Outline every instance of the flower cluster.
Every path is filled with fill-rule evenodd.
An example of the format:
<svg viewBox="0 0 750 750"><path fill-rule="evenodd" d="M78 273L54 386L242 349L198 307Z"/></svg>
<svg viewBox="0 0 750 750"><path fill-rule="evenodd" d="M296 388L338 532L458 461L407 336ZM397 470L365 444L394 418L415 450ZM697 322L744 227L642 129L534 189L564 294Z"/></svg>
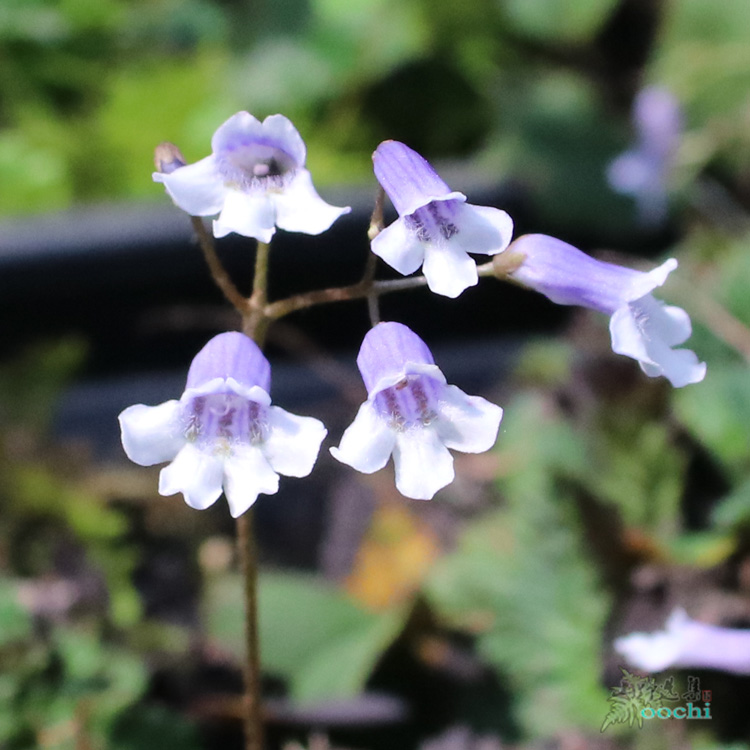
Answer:
<svg viewBox="0 0 750 750"><path fill-rule="evenodd" d="M384 141L373 154L373 172L399 216L371 240L371 251L404 276L421 269L432 292L453 298L478 282L479 271L471 253L495 257L482 269L542 293L557 304L585 306L609 315L613 351L636 359L647 376L665 376L676 388L701 381L707 368L691 350L678 348L691 334L690 318L682 309L662 303L651 295L678 265L672 258L648 273L594 260L566 242L543 235L524 235L511 243L514 222L499 208L469 205L465 195L451 190L422 156L398 141ZM247 510L260 493L274 494L281 474L302 478L311 472L327 430L317 419L294 416L270 404L270 366L256 344L242 333L227 333L214 337L194 359L182 398L156 406L133 405L119 416L126 455L143 466L171 461L161 472L159 491L167 496L181 491L190 507L207 508L224 492L234 517ZM383 468L393 456L397 489L408 498L429 499L454 479L452 450L477 454L495 445L503 409L448 384L424 342L409 328L397 322L377 323L364 337L357 360L368 396L332 454L338 460L368 474ZM350 209L328 205L316 193L305 165L306 147L290 120L278 114L261 121L242 111L222 124L213 136L211 155L189 166L169 143L158 153L155 180L162 183L176 204L193 216L218 215L212 226L216 238L234 232L268 243L277 229L319 234ZM672 153L675 116L644 99L641 119L645 135L640 154L661 163Z"/></svg>
<svg viewBox="0 0 750 750"><path fill-rule="evenodd" d="M212 338L193 360L182 397L156 406L134 405L120 413L122 444L129 458L143 467L170 461L160 474L159 491L163 496L181 492L189 506L202 510L214 504L224 490L233 517L243 514L261 494L276 494L280 475L303 477L311 472L327 429L316 419L293 415L270 403L270 365L255 343L242 333L228 332ZM393 453L397 488L406 497L428 499L454 479L453 460L447 448L474 453L487 450L494 445L503 410L479 397L471 397L447 383L423 341L400 323L379 323L366 335L357 361L368 391L368 399L342 438L340 448L330 448L335 458L367 474L382 468Z"/></svg>
<svg viewBox="0 0 750 750"><path fill-rule="evenodd" d="M637 632L615 639L615 649L631 665L649 672L656 672L675 667L706 668L746 675L750 673L750 631L709 625L690 619L684 610L678 608L674 610L668 619L664 630L648 634Z"/></svg>

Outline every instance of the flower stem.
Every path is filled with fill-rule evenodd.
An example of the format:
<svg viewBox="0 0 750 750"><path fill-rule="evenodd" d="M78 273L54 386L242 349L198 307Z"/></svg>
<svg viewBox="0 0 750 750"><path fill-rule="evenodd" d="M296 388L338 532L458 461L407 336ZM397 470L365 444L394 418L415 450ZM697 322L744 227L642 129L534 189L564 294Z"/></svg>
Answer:
<svg viewBox="0 0 750 750"><path fill-rule="evenodd" d="M248 301L237 289L223 265L216 252L212 236L207 230L201 217L191 216L192 226L213 279L226 298L241 315L245 315L248 309Z"/></svg>
<svg viewBox="0 0 750 750"><path fill-rule="evenodd" d="M243 332L250 337L262 348L271 318L267 315L268 289L268 278L270 243L257 242L255 269L253 279L253 290L248 302L248 311L243 317Z"/></svg>
<svg viewBox="0 0 750 750"><path fill-rule="evenodd" d="M263 750L263 732L262 699L257 610L257 552L253 528L253 509L251 508L237 519L237 546L243 580L243 591L245 607L245 640L246 656L243 666L245 688L244 701L244 722L245 750Z"/></svg>
<svg viewBox="0 0 750 750"><path fill-rule="evenodd" d="M244 701L245 705L244 722L245 750L263 750L262 690L257 608L257 588L258 568L257 549L253 527L253 509L251 508L237 519L237 541L243 581L243 590L245 609L245 645L246 657L243 665L245 689ZM262 348L270 321L266 314L270 243L257 242L252 295L246 302L243 318L243 332L251 338Z"/></svg>

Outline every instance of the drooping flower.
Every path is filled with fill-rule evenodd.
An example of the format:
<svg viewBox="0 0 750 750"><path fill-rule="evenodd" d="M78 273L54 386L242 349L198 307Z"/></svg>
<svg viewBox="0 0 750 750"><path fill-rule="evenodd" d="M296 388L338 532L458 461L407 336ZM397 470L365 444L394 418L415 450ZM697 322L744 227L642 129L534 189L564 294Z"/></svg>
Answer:
<svg viewBox="0 0 750 750"><path fill-rule="evenodd" d="M561 240L541 234L523 235L514 241L506 253L517 255L524 260L514 269L507 273L510 277L539 292L558 304L584 306L610 315L610 331L613 351L637 359L642 370L650 377L665 376L675 388L702 381L707 368L691 350L674 348L688 339L692 331L690 318L682 308L667 305L653 297L649 292L665 283L668 276L677 266L677 260L671 259L649 272L642 272L594 259Z"/></svg>
<svg viewBox="0 0 750 750"><path fill-rule="evenodd" d="M331 206L321 199L313 187L311 175L305 167L306 147L299 133L289 119L280 114L269 116L262 123L247 112L242 111L232 116L217 129L212 139L212 154L198 162L170 171L153 173L153 179L164 184L171 197L179 207L195 217L219 214L213 225L214 236L221 237L233 232L269 243L276 228L315 235L327 230L338 217L349 212L351 208Z"/></svg>
<svg viewBox="0 0 750 750"><path fill-rule="evenodd" d="M230 332L214 336L195 357L189 370L185 390L180 400L171 400L157 406L133 405L119 415L123 447L129 459L143 466L172 462L160 472L159 491L163 496L181 492L190 508L204 509L212 505L224 491L233 517L238 517L254 503L259 493L276 494L280 475L306 477L314 466L326 429L317 419L297 416L270 404L270 365L255 343L242 333Z"/></svg>
<svg viewBox="0 0 750 750"><path fill-rule="evenodd" d="M664 630L651 633L635 632L615 640L615 650L625 658L631 665L649 672L656 672L675 667L708 668L739 674L750 674L750 630L735 629L709 625L690 619L684 610L678 608L674 610L668 619Z"/></svg>
<svg viewBox="0 0 750 750"><path fill-rule="evenodd" d="M664 219L667 210L668 184L674 166L682 132L682 115L679 103L671 92L661 87L651 86L641 90L634 100L632 118L636 139L634 146L616 158L608 167L607 176L611 186L616 192L634 196L641 221L646 225L658 223Z"/></svg>
<svg viewBox="0 0 750 750"><path fill-rule="evenodd" d="M402 495L416 499L431 499L437 491L451 483L454 478L453 458L448 449L469 453L482 453L494 445L502 416L502 409L480 397L468 396L455 386L448 385L425 343L409 328L395 321L376 324L364 338L356 361L368 392L368 399L360 408L354 421L343 434L339 447L329 449L335 458L364 473L372 473L384 467L392 453L395 466L397 488Z"/></svg>
<svg viewBox="0 0 750 750"><path fill-rule="evenodd" d="M402 143L395 141L385 141L379 145L373 156L375 175L399 214L399 219L379 233L371 243L372 251L401 274L409 275L422 266L429 288L434 292L454 299L465 289L478 283L478 276L475 262L467 253L493 255L507 248L512 235L513 222L507 213L495 208L467 204L465 194L452 191L423 157Z"/></svg>

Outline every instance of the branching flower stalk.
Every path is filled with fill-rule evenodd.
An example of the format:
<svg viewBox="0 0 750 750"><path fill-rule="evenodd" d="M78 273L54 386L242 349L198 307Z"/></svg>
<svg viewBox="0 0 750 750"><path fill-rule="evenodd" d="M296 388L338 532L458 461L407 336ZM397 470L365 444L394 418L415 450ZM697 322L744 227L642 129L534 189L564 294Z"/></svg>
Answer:
<svg viewBox="0 0 750 750"><path fill-rule="evenodd" d="M358 471L371 474L393 461L397 489L404 497L429 501L455 478L452 452L481 453L494 446L504 412L500 407L448 383L424 340L407 326L395 321L380 322L379 300L382 295L427 286L431 292L453 299L488 275L538 292L558 304L584 306L609 315L613 350L636 359L648 377L665 376L676 388L703 380L706 367L691 350L675 348L691 335L690 319L683 309L663 304L651 294L678 265L672 258L647 274L596 260L562 241L543 235L526 235L512 241L513 221L499 208L468 204L466 195L452 190L421 155L396 140L381 143L373 155L373 170L380 185L368 231L371 250L359 283L310 291L277 300L268 299L269 258L275 229L317 235L351 209L329 205L318 196L305 165L306 145L290 121L280 114L261 121L242 111L223 123L213 135L211 155L189 166L173 143L157 147L154 179L189 216L213 280L241 318L241 330L215 335L192 360L183 396L156 406L134 405L120 413L123 448L130 459L144 467L169 462L160 472L159 494L182 493L190 508L206 509L224 495L237 525L237 552L243 580L245 614L244 711L245 750L264 750L257 608L258 560L251 508L259 495L277 493L280 475L303 478L312 472L327 430L318 419L292 414L271 403L271 367L262 350L270 325L288 314L320 304L366 300L372 327L365 335L356 361L368 395L330 455ZM217 254L214 239L233 232L257 240L251 295L240 293ZM406 278L377 280L378 257ZM382 214L387 194L399 217L386 228ZM477 267L475 255L491 256L491 261ZM216 216L210 232L202 217Z"/></svg>

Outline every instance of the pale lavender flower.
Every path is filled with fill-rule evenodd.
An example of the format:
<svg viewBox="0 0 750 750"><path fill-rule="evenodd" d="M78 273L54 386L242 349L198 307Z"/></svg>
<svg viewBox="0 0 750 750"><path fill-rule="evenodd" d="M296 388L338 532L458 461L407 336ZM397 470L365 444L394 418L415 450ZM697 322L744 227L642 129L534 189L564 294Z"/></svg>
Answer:
<svg viewBox="0 0 750 750"><path fill-rule="evenodd" d="M466 196L459 192L453 192L423 157L402 143L395 141L385 141L379 145L373 156L375 175L399 214L399 219L378 234L371 243L372 251L401 274L409 275L422 266L430 290L455 299L465 288L478 284L478 276L475 262L467 253L493 255L507 248L512 235L513 223L507 213L496 208L470 205L466 203Z"/></svg>
<svg viewBox="0 0 750 750"><path fill-rule="evenodd" d="M704 624L689 618L685 611L678 608L671 613L664 630L651 633L636 632L616 639L614 643L615 650L626 659L630 665L649 672L657 672L670 668L681 667L714 669L739 674L750 674L750 630L734 629Z"/></svg>
<svg viewBox="0 0 750 750"><path fill-rule="evenodd" d="M197 162L171 171L153 173L153 179L164 184L170 196L179 207L194 216L219 215L213 224L214 236L221 237L233 232L269 243L277 227L285 230L316 235L328 229L336 219L351 209L332 206L323 201L314 189L309 171L305 169L306 147L300 135L289 119L280 114L269 116L262 123L247 112L242 111L234 115L219 127L212 138L212 154Z"/></svg>
<svg viewBox="0 0 750 750"><path fill-rule="evenodd" d="M654 224L663 220L666 214L668 183L675 161L683 128L681 108L678 101L670 91L656 86L643 88L634 99L632 120L636 135L636 142L633 147L616 158L608 167L607 175L610 184L614 191L635 197L640 219L645 224Z"/></svg>
<svg viewBox="0 0 750 750"><path fill-rule="evenodd" d="M232 516L238 517L254 503L259 493L276 494L280 475L303 477L312 472L326 428L315 418L296 416L270 404L270 365L255 343L242 333L230 332L213 337L195 357L189 370L185 391L180 400L171 400L157 406L134 405L124 410L119 416L123 447L130 460L143 466L172 462L160 472L159 491L163 496L181 492L190 508L204 509L210 506L225 492Z"/></svg>
<svg viewBox="0 0 750 750"><path fill-rule="evenodd" d="M702 381L707 368L691 350L674 348L688 339L692 331L690 318L682 308L667 305L653 297L649 292L665 283L668 276L677 266L677 260L671 259L649 272L642 272L594 259L561 240L546 235L535 234L523 236L514 241L507 252L519 255L523 260L517 268L508 273L512 278L541 293L558 304L584 306L610 315L610 333L614 352L637 359L642 370L650 377L665 376L675 388Z"/></svg>
<svg viewBox="0 0 750 750"><path fill-rule="evenodd" d="M502 416L502 409L480 397L466 395L455 386L448 385L425 343L406 326L395 322L378 323L364 338L356 361L368 392L368 399L360 408L354 421L343 434L339 447L330 449L334 457L361 472L372 473L384 467L392 453L395 466L397 488L402 495L416 499L431 499L437 491L451 483L454 478L453 458L448 449L469 453L482 453L494 445Z"/></svg>

